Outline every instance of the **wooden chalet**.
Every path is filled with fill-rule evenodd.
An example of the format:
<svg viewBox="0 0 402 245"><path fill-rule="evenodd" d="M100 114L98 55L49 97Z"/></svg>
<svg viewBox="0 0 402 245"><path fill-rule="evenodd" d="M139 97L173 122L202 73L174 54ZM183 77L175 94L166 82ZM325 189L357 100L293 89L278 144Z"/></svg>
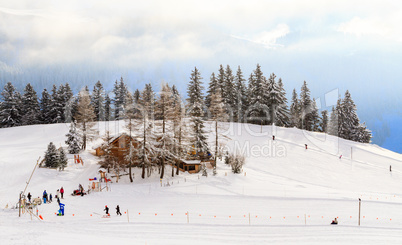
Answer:
<svg viewBox="0 0 402 245"><path fill-rule="evenodd" d="M187 156L183 159L176 159L179 163L179 170L183 172L188 171L186 172L193 173L197 173L201 170L201 166L205 163L208 168L214 163L213 159L211 160L211 154L198 153L195 151L187 152ZM110 142L111 148L111 154L119 160L117 161L125 161L125 157L128 153L130 145L130 136L124 133L119 136L115 138ZM104 156L105 154L104 150L104 146L100 146L95 149L95 156ZM133 144L134 148L138 149L140 143L135 139L131 136L131 143Z"/></svg>
<svg viewBox="0 0 402 245"><path fill-rule="evenodd" d="M130 136L124 133L119 136L115 138L110 142L111 148L111 155L115 157L120 161L125 161L125 157L127 154L129 150L130 145L130 140L135 149L139 147L139 142L131 136L131 141ZM95 155L97 156L101 156L105 155L104 148L103 146L98 146L100 147L95 148Z"/></svg>

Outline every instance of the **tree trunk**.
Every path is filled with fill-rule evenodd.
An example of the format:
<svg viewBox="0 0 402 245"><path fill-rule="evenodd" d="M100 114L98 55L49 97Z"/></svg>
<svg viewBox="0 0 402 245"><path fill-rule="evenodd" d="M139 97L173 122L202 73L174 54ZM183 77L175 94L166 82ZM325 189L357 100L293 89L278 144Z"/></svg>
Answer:
<svg viewBox="0 0 402 245"><path fill-rule="evenodd" d="M165 162L164 156L162 154L161 164L162 162L161 166L162 164L161 168L161 172L160 177L162 180L164 176Z"/></svg>
<svg viewBox="0 0 402 245"><path fill-rule="evenodd" d="M130 182L133 182L132 173L132 163L130 159L129 170Z"/></svg>
<svg viewBox="0 0 402 245"><path fill-rule="evenodd" d="M215 144L216 142L215 149L214 165L214 168L216 168L217 162L218 146L218 121L216 118L215 125L216 140Z"/></svg>

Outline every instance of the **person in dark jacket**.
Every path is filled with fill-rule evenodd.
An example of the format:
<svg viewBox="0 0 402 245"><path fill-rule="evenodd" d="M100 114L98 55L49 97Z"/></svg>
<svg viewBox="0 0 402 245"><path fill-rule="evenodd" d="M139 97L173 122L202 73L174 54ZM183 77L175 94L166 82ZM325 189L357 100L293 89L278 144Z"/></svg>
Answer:
<svg viewBox="0 0 402 245"><path fill-rule="evenodd" d="M109 209L106 204L105 207L104 211L106 211L106 215L109 215Z"/></svg>
<svg viewBox="0 0 402 245"><path fill-rule="evenodd" d="M46 190L44 190L43 195L43 200L45 204L46 204L48 197Z"/></svg>
<svg viewBox="0 0 402 245"><path fill-rule="evenodd" d="M30 191L27 196L29 202L31 202L31 200L32 194L31 196Z"/></svg>
<svg viewBox="0 0 402 245"><path fill-rule="evenodd" d="M117 205L116 210L116 214L119 215L119 214L122 215L120 211L120 209L119 205Z"/></svg>

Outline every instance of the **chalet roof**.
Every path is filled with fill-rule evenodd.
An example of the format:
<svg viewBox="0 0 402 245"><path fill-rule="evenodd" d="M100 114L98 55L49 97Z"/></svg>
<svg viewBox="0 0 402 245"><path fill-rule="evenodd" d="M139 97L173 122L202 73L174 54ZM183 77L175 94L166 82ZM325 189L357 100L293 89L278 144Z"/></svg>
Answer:
<svg viewBox="0 0 402 245"><path fill-rule="evenodd" d="M122 137L125 136L130 137L127 133L123 132L125 133L121 133L113 137L111 141L110 140L110 144L114 143ZM102 147L102 146L105 142L102 140L100 141L96 144L92 146L92 149L96 149L100 147ZM133 137L131 137L133 141L139 141Z"/></svg>
<svg viewBox="0 0 402 245"><path fill-rule="evenodd" d="M186 164L199 165L201 165L201 161L199 160L184 160L182 159L181 161Z"/></svg>

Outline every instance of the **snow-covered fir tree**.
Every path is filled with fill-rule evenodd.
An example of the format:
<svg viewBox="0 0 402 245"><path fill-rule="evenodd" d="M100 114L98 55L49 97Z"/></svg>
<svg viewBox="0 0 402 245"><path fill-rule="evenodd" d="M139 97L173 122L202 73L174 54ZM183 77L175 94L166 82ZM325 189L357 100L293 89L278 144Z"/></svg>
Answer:
<svg viewBox="0 0 402 245"><path fill-rule="evenodd" d="M329 121L328 116L328 112L327 110L323 110L322 112L321 110L321 117L322 119L320 125L320 131L326 133L328 133L328 125Z"/></svg>
<svg viewBox="0 0 402 245"><path fill-rule="evenodd" d="M248 95L249 107L247 115L250 122L260 124L264 124L267 122L267 118L269 114L269 110L266 104L265 98L266 86L265 88L266 83L266 79L263 74L263 73L259 64L258 63L256 68L250 76L249 80Z"/></svg>
<svg viewBox="0 0 402 245"><path fill-rule="evenodd" d="M78 134L76 127L76 122L74 121L70 123L70 127L69 131L66 135L67 138L65 142L68 146L68 153L73 154L77 154L79 153L81 149L80 142L80 137Z"/></svg>
<svg viewBox="0 0 402 245"><path fill-rule="evenodd" d="M335 136L338 136L338 117L337 112L334 106L333 105L332 110L330 116L329 122L328 125L328 134Z"/></svg>
<svg viewBox="0 0 402 245"><path fill-rule="evenodd" d="M21 112L19 108L20 101L19 101L18 94L20 94L16 92L14 87L11 82L8 82L4 87L4 89L2 93L1 92L2 101L0 105L0 124L2 128L8 127L12 127L21 125Z"/></svg>
<svg viewBox="0 0 402 245"><path fill-rule="evenodd" d="M45 153L44 161L45 165L45 167L53 168L57 168L59 164L59 159L58 152L53 142L50 142Z"/></svg>
<svg viewBox="0 0 402 245"><path fill-rule="evenodd" d="M50 104L49 117L51 123L59 123L63 122L63 118L62 114L64 113L62 103L62 98L61 100L60 95L58 92L56 85L53 85L52 88L52 92L50 100Z"/></svg>
<svg viewBox="0 0 402 245"><path fill-rule="evenodd" d="M236 119L237 117L238 116L233 113L237 110L235 110L235 106L238 104L237 99L238 99L235 92L234 81L234 76L232 70L228 64L225 70L225 75L224 86L222 92L223 96L222 98L226 108L226 113L229 117L229 121L233 121L235 117Z"/></svg>
<svg viewBox="0 0 402 245"><path fill-rule="evenodd" d="M80 91L79 96L79 100L77 112L75 117L77 121L77 128L82 140L82 149L86 149L87 142L88 140L92 140L95 135L96 135L97 131L93 128L95 124L94 120L95 118L95 114L93 108L90 103L90 99L89 94L87 90L84 89Z"/></svg>
<svg viewBox="0 0 402 245"><path fill-rule="evenodd" d="M221 88L218 83L218 81L215 75L215 73L212 73L210 79L209 88L208 86L207 94L205 98L205 104L207 108L209 108L211 103L211 98L214 93L219 89L220 94L221 93L220 88Z"/></svg>
<svg viewBox="0 0 402 245"><path fill-rule="evenodd" d="M190 79L188 86L187 92L188 96L187 100L188 104L187 111L190 117L192 125L192 135L194 148L200 158L208 152L208 148L207 137L206 133L204 129L204 122L202 118L204 115L204 101L202 92L203 88L202 83L202 78L200 73L196 67L195 67L191 74Z"/></svg>
<svg viewBox="0 0 402 245"><path fill-rule="evenodd" d="M62 172L67 167L68 161L67 157L63 149L64 148L60 148L58 158L58 166L57 166Z"/></svg>
<svg viewBox="0 0 402 245"><path fill-rule="evenodd" d="M357 115L356 108L356 106L354 102L351 97L351 95L348 90L345 93L345 94L344 98L341 103L341 108L343 120L342 119L343 126L340 128L344 129L340 132L340 137L344 138L345 139L358 141L358 139L354 137L354 133L357 129L359 126L359 119Z"/></svg>
<svg viewBox="0 0 402 245"><path fill-rule="evenodd" d="M215 142L214 163L214 168L216 171L217 160L219 149L219 131L218 133L219 125L219 121L224 121L226 116L225 108L221 95L220 91L219 90L212 94L211 100L211 104L209 108L209 110L211 114L211 119L215 121Z"/></svg>
<svg viewBox="0 0 402 245"><path fill-rule="evenodd" d="M279 126L286 126L286 127L290 125L290 112L288 108L286 94L283 83L281 78L280 77L277 84L279 103L276 112L275 120L275 124Z"/></svg>
<svg viewBox="0 0 402 245"><path fill-rule="evenodd" d="M296 89L294 89L292 93L292 99L290 109L290 126L293 127L301 128L301 116L300 105Z"/></svg>
<svg viewBox="0 0 402 245"><path fill-rule="evenodd" d="M173 100L173 96L171 87L167 84L162 84L162 88L156 101L156 106L155 106L157 117L161 120L158 120L156 126L162 129L157 131L157 137L156 147L160 162L160 176L161 180L164 176L165 170L165 163L170 159L174 159L175 157L173 153L173 144L174 144L172 131L167 129L168 125L167 124L172 121L174 114Z"/></svg>
<svg viewBox="0 0 402 245"><path fill-rule="evenodd" d="M115 96L114 97L114 118L117 120L123 119L121 115L125 102L128 90L126 85L124 82L123 78L121 77L120 81L115 81L113 92Z"/></svg>
<svg viewBox="0 0 402 245"><path fill-rule="evenodd" d="M234 119L238 122L243 122L244 120L244 114L247 109L248 105L247 100L248 95L247 94L247 89L245 84L245 80L241 69L239 65L238 67L235 78L235 94L237 97L235 108L235 115L238 116Z"/></svg>
<svg viewBox="0 0 402 245"><path fill-rule="evenodd" d="M125 157L126 162L129 169L129 174L130 182L133 182L132 173L132 167L136 161L138 153L137 152L133 145L133 132L135 129L135 106L134 99L130 92L127 92L126 102L124 106L124 116L126 123L125 127L128 131L129 135L129 150L126 156Z"/></svg>
<svg viewBox="0 0 402 245"><path fill-rule="evenodd" d="M307 83L305 80L301 88L300 99L300 105L302 124L302 129L310 131L314 130L313 129L314 121L312 115L313 108L311 96L310 98L310 91L308 87L307 88Z"/></svg>
<svg viewBox="0 0 402 245"><path fill-rule="evenodd" d="M36 91L34 89L30 83L28 83L24 89L24 93L22 99L22 120L21 118L22 125L29 125L36 124L40 123L40 110L39 103Z"/></svg>
<svg viewBox="0 0 402 245"><path fill-rule="evenodd" d="M311 106L311 115L312 125L311 130L315 132L318 132L320 128L321 119L319 115L318 110L317 104L315 99L313 99Z"/></svg>
<svg viewBox="0 0 402 245"><path fill-rule="evenodd" d="M182 101L179 93L175 85L172 86L173 102L173 121L174 143L174 153L177 160L176 163L176 175L179 175L179 163L185 153L186 146L188 146L189 139L188 134L188 129L187 125L185 121L185 108ZM174 175L173 168L172 170L172 178Z"/></svg>
<svg viewBox="0 0 402 245"><path fill-rule="evenodd" d="M112 117L111 100L108 94L106 94L105 100L104 113L105 121L110 121Z"/></svg>
<svg viewBox="0 0 402 245"><path fill-rule="evenodd" d="M41 96L40 103L40 119L41 123L46 124L52 123L51 122L50 117L51 99L49 94L46 89L44 89Z"/></svg>
<svg viewBox="0 0 402 245"><path fill-rule="evenodd" d="M94 86L91 98L91 103L94 109L94 110L96 121L104 121L105 119L105 91L101 82L99 81L97 81L97 82Z"/></svg>

